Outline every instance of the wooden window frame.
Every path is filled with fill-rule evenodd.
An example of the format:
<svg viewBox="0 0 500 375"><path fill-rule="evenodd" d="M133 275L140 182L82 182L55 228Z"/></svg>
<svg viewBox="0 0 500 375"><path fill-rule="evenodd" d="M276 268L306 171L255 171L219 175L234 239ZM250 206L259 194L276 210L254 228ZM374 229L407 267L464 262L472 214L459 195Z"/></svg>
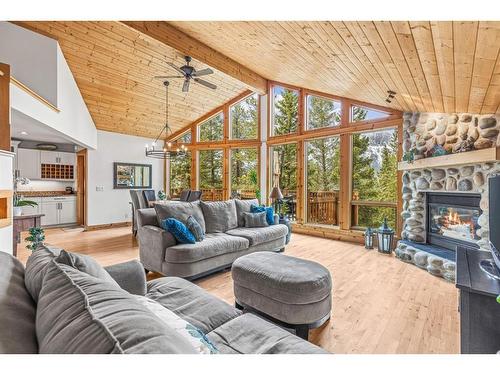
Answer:
<svg viewBox="0 0 500 375"><path fill-rule="evenodd" d="M304 127L303 132L309 134L317 130L321 130L329 128L339 128L342 124L342 102L341 98L335 97L335 98L331 95L322 94L308 90L304 90L304 111L303 109L304 115ZM307 101L309 96L313 96L319 98L336 102L340 104L340 110L341 118L338 124L334 125L330 125L315 129L308 129L308 106Z"/></svg>
<svg viewBox="0 0 500 375"><path fill-rule="evenodd" d="M196 142L201 145L205 144L220 143L224 142L226 130L225 129L226 115L225 111L222 109L209 116L202 121L198 122L196 126ZM206 123L219 115L222 115L222 121L223 119L222 128L222 138L220 139L215 140L201 141L200 137L200 133L201 127L202 126Z"/></svg>
<svg viewBox="0 0 500 375"><path fill-rule="evenodd" d="M232 189L231 174L231 153L233 150L244 149L255 149L257 153L257 162L256 166L257 180L257 185L260 186L261 179L260 176L261 154L261 145L234 145L227 148L228 158L228 164L227 168L228 176L228 184L227 188L229 197L231 194Z"/></svg>
<svg viewBox="0 0 500 375"><path fill-rule="evenodd" d="M303 89L299 87L283 83L273 81L269 81L268 84L268 112L267 110L268 124L267 129L268 139L283 140L292 135L301 134L303 131L303 126L304 122L303 115ZM273 91L274 87L279 87L277 86L297 92L299 97L298 99L297 130L291 133L280 135L273 135L273 114L274 110Z"/></svg>

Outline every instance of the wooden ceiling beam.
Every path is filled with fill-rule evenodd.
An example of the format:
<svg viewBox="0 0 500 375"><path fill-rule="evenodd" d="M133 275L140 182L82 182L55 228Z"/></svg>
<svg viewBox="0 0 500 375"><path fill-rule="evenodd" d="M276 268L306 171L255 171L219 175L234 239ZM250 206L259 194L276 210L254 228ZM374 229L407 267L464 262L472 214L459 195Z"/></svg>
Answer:
<svg viewBox="0 0 500 375"><path fill-rule="evenodd" d="M122 21L123 24L133 29L173 48L180 52L199 60L227 75L236 79L260 94L265 94L267 87L267 80L263 77L232 59L211 48L167 23L162 21Z"/></svg>

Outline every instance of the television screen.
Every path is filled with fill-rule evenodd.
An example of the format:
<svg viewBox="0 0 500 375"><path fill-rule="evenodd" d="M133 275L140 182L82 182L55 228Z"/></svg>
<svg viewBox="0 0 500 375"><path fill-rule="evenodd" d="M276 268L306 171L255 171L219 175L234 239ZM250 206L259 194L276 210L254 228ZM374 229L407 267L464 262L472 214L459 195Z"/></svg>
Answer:
<svg viewBox="0 0 500 375"><path fill-rule="evenodd" d="M489 178L489 213L490 245L492 253L493 258L497 267L500 269L500 175L496 175Z"/></svg>

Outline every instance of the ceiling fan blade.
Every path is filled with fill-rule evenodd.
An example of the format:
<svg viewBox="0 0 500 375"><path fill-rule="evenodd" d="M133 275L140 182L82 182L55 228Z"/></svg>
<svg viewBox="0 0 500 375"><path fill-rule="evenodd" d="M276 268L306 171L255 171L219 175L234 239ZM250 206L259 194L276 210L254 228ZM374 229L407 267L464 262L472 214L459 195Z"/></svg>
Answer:
<svg viewBox="0 0 500 375"><path fill-rule="evenodd" d="M193 73L193 76L202 76L206 75L213 74L213 70L209 68L205 68L205 69L200 70Z"/></svg>
<svg viewBox="0 0 500 375"><path fill-rule="evenodd" d="M165 79L180 78L184 78L184 76L154 76L155 79Z"/></svg>
<svg viewBox="0 0 500 375"><path fill-rule="evenodd" d="M174 63L168 62L166 63L173 68L178 72L182 74L184 77L184 72L178 67L173 64Z"/></svg>
<svg viewBox="0 0 500 375"><path fill-rule="evenodd" d="M182 92L188 92L189 90L190 80L188 79L187 78L184 82L182 89Z"/></svg>
<svg viewBox="0 0 500 375"><path fill-rule="evenodd" d="M204 85L204 86L214 90L218 87L217 86L211 83L204 80L198 78L194 78L195 82L200 83L198 84Z"/></svg>

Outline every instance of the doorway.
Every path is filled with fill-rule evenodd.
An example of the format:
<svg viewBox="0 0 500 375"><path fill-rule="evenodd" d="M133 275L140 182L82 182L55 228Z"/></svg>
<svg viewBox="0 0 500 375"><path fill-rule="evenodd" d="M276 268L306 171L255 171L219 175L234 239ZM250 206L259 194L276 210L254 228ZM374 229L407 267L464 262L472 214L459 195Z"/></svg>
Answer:
<svg viewBox="0 0 500 375"><path fill-rule="evenodd" d="M86 227L87 223L87 207L86 203L87 189L87 150L85 149L77 152L77 179L76 183L77 195L77 224Z"/></svg>

